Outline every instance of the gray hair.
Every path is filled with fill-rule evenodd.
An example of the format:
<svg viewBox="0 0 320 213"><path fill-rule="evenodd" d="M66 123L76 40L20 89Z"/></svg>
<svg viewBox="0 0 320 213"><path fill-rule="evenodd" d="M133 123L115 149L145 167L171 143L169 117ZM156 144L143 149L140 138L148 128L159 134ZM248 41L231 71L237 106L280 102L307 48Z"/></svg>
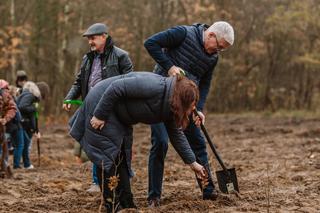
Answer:
<svg viewBox="0 0 320 213"><path fill-rule="evenodd" d="M26 89L35 96L39 99L41 99L41 95L40 91L38 87L35 83L31 81L28 81L24 84L23 89Z"/></svg>
<svg viewBox="0 0 320 213"><path fill-rule="evenodd" d="M226 41L231 45L233 45L234 41L234 32L233 27L227 22L223 21L219 21L214 23L207 29L209 32L213 32L216 34L217 38L218 39L222 39L222 38Z"/></svg>

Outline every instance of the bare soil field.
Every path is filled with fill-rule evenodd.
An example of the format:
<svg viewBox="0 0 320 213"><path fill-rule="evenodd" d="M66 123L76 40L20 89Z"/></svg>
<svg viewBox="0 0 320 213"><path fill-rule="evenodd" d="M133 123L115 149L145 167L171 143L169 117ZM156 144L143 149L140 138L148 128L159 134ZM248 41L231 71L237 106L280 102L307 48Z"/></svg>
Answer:
<svg viewBox="0 0 320 213"><path fill-rule="evenodd" d="M320 212L320 118L270 117L257 114L253 116L235 115L213 115L207 116L206 126L223 159L229 167L236 167L240 190L239 196L221 194L216 201L203 201L193 173L182 161L178 156L171 145L167 156L161 207L152 209L148 208L146 199L147 195L148 179L147 170L149 150L151 146L150 139L150 128L146 125L135 125L133 156L133 167L136 175L132 180L133 192L139 212L302 212ZM60 125L52 125L43 130L41 165L37 168L37 155L35 142L32 147L31 157L35 170L14 170L14 179L0 179L0 212L98 212L101 197L100 193L90 194L86 192L91 182L91 176L90 163L79 164L73 155L73 146L74 142L68 134L68 126ZM213 172L220 169L208 145L208 151Z"/></svg>

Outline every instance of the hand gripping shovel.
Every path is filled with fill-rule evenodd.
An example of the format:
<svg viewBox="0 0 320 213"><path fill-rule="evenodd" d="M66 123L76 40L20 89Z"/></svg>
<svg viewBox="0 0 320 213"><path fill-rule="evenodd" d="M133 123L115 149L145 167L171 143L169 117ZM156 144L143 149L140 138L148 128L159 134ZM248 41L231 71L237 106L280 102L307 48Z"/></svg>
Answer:
<svg viewBox="0 0 320 213"><path fill-rule="evenodd" d="M81 100L64 100L63 103L66 104L77 105L81 106L83 103Z"/></svg>
<svg viewBox="0 0 320 213"><path fill-rule="evenodd" d="M224 193L232 193L235 191L239 192L238 183L235 168L233 168L227 169L225 165L217 151L207 132L205 127L201 121L201 128L216 158L221 166L223 170L219 171L216 172L217 179L220 191ZM196 110L194 111L197 116L199 116L199 115Z"/></svg>

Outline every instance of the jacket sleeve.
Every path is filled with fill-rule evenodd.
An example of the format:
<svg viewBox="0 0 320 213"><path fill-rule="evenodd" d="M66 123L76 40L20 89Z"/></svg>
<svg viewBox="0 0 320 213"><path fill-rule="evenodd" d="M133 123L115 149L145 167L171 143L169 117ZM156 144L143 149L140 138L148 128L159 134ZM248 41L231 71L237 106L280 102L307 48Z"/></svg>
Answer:
<svg viewBox="0 0 320 213"><path fill-rule="evenodd" d="M96 107L93 115L101 120L107 120L112 111L115 104L122 99L128 100L129 99L147 99L155 96L159 92L159 88L155 85L160 81L153 81L151 77L150 79L141 79L137 77L125 77L127 78L122 78L111 83L104 93ZM146 83L140 83L144 80Z"/></svg>
<svg viewBox="0 0 320 213"><path fill-rule="evenodd" d="M81 84L84 79L82 79L82 70L84 70L84 66L85 66L87 60L88 60L87 56L84 56L82 62L81 67L80 65L80 70L77 75L76 78L76 79L71 87L64 100L69 100L78 99L81 95Z"/></svg>
<svg viewBox="0 0 320 213"><path fill-rule="evenodd" d="M186 137L183 132L181 128L177 128L174 122L172 121L168 121L164 123L170 140L172 145L184 162L186 164L190 164L196 161L195 155L194 154L188 142Z"/></svg>
<svg viewBox="0 0 320 213"><path fill-rule="evenodd" d="M127 54L122 54L119 59L119 70L121 74L125 74L130 72L133 71L133 67L132 62L128 54L126 53Z"/></svg>
<svg viewBox="0 0 320 213"><path fill-rule="evenodd" d="M181 26L177 26L164 31L160 32L148 38L144 43L144 45L146 49L150 55L161 67L167 71L174 65L173 63L167 55L163 52L163 48L167 48L168 49L178 47L184 40L186 36L186 31L185 27Z"/></svg>
<svg viewBox="0 0 320 213"><path fill-rule="evenodd" d="M4 117L6 121L7 122L8 122L15 117L17 110L16 105L14 101L14 100L11 95L7 94L8 96L7 95L8 102L7 106L6 110L7 109L5 114Z"/></svg>
<svg viewBox="0 0 320 213"><path fill-rule="evenodd" d="M35 113L36 112L36 108L33 104L34 100L34 96L30 93L28 94L27 94L22 97L21 98L18 103L18 107L21 113L24 114L24 113L27 114Z"/></svg>
<svg viewBox="0 0 320 213"><path fill-rule="evenodd" d="M212 79L213 75L213 72L218 60L217 58L217 60L213 67L211 71L207 72L200 80L199 85L199 95L200 95L198 104L197 105L197 110L202 111L203 111L205 102L206 102L207 97L209 92Z"/></svg>
<svg viewBox="0 0 320 213"><path fill-rule="evenodd" d="M69 134L77 141L80 142L84 134L85 130L85 108L83 104L81 107L77 109L77 110L71 118L70 117L69 124L70 130Z"/></svg>

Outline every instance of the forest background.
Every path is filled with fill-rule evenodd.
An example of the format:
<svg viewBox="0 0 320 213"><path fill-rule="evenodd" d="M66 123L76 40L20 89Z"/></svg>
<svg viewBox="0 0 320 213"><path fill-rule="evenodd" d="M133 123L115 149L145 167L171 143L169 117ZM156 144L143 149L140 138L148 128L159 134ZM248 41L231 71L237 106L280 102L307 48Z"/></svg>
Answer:
<svg viewBox="0 0 320 213"><path fill-rule="evenodd" d="M0 77L14 84L17 70L25 70L32 81L46 81L51 89L51 95L49 101L45 102L46 112L57 116L61 111L62 101L71 86L79 69L82 57L89 50L87 40L81 34L92 24L98 22L106 23L117 46L129 52L136 71L152 71L155 63L145 50L143 44L144 40L153 34L176 25L189 25L195 23L206 23L210 25L215 21L224 20L229 22L235 28L235 43L229 50L221 53L206 106L207 111L212 112L267 111L288 110L304 110L317 111L320 99L320 2L316 0L257 0L253 1L247 0L107 0L1 0L0 5Z"/></svg>

